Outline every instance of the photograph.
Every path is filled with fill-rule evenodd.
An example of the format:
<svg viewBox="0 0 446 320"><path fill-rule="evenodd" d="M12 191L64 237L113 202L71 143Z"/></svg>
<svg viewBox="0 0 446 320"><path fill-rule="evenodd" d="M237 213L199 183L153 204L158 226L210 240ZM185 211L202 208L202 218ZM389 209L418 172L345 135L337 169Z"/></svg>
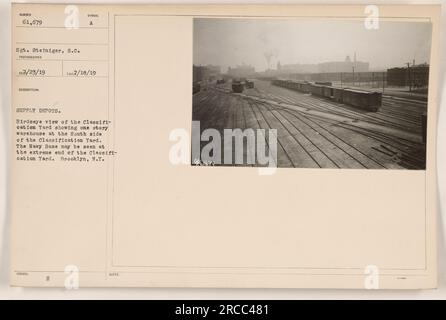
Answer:
<svg viewBox="0 0 446 320"><path fill-rule="evenodd" d="M416 4L405 0L393 4L358 1L353 4L330 0L315 4L298 2L190 2L161 3L151 0L130 4L113 1L107 4L89 1L59 2L15 2L0 0L0 37L4 45L0 50L0 169L0 300L149 300L145 310L151 319L239 318L282 319L302 313L296 300L369 300L446 299L446 228L444 175L446 136L444 107L446 100L446 42L441 40L446 30L444 6L423 0Z"/></svg>
<svg viewBox="0 0 446 320"><path fill-rule="evenodd" d="M429 84L429 66L432 30L430 23L403 19L389 21L382 19L376 27L367 26L363 19L237 18L194 18L193 55L192 165L255 166L275 166L285 168L398 169L424 170L426 166L427 103Z"/></svg>

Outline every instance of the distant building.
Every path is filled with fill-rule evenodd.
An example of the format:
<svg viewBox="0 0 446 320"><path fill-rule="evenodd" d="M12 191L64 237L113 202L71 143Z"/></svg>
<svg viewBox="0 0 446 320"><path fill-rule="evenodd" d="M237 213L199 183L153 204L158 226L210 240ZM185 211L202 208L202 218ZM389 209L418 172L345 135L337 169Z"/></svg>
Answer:
<svg viewBox="0 0 446 320"><path fill-rule="evenodd" d="M390 86L409 86L416 88L427 87L429 78L429 65L425 63L424 64L414 65L409 66L411 67L392 68L387 70L387 84Z"/></svg>
<svg viewBox="0 0 446 320"><path fill-rule="evenodd" d="M247 78L251 77L255 75L255 68L252 66L243 64L235 67L229 67L228 70L227 74L232 77L237 78Z"/></svg>
<svg viewBox="0 0 446 320"><path fill-rule="evenodd" d="M325 62L317 64L288 64L280 65L278 62L277 72L281 74L287 74L296 73L301 74L324 73L349 73L353 72L353 67L355 72L369 72L369 63L367 62L357 61L356 54L355 52L353 62L348 54L344 61L335 61Z"/></svg>
<svg viewBox="0 0 446 320"><path fill-rule="evenodd" d="M206 80L214 80L220 77L221 75L221 67L216 65L212 65L200 66L193 65L193 80L194 82Z"/></svg>
<svg viewBox="0 0 446 320"><path fill-rule="evenodd" d="M316 64L286 64L281 66L281 71L289 73L317 73L318 71L318 65Z"/></svg>
<svg viewBox="0 0 446 320"><path fill-rule="evenodd" d="M365 62L357 61L356 58L356 52L353 61L351 61L350 56L347 55L345 61L335 61L329 62L319 63L318 68L318 73L329 73L352 72L359 72L369 72L369 63Z"/></svg>

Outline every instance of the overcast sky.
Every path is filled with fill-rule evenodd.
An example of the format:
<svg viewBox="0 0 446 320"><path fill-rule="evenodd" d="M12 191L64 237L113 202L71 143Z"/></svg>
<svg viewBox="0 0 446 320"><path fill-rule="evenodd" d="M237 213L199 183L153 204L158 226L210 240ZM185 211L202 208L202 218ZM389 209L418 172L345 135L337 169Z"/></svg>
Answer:
<svg viewBox="0 0 446 320"><path fill-rule="evenodd" d="M271 67L275 69L278 60L282 64L299 63L304 64L331 61L343 61L348 54L352 60L355 51L357 55L357 60L370 63L370 69L381 69L397 66L403 66L414 59L416 63L429 62L431 38L431 23L415 22L398 22L380 21L380 28L376 30L366 30L363 21L315 20L296 19L292 20L262 19L223 19L201 18L194 21L194 65L200 65L213 64L220 65L225 73L228 66L235 66L243 63L253 65L258 72L267 69L267 61L265 54L272 56L271 61Z"/></svg>

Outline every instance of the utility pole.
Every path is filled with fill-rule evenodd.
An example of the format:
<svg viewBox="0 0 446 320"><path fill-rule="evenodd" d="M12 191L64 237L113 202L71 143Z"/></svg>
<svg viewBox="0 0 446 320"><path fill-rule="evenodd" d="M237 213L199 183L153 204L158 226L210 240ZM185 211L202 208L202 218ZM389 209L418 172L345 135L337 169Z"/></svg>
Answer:
<svg viewBox="0 0 446 320"><path fill-rule="evenodd" d="M343 86L343 74L341 71L340 75L341 85L341 89Z"/></svg>
<svg viewBox="0 0 446 320"><path fill-rule="evenodd" d="M382 92L384 95L385 83L385 74L387 73L383 72L382 75L382 86L383 84Z"/></svg>
<svg viewBox="0 0 446 320"><path fill-rule="evenodd" d="M411 86L412 88L411 83L410 68L410 62L407 63L408 71L408 76L409 88L409 92L411 92Z"/></svg>
<svg viewBox="0 0 446 320"><path fill-rule="evenodd" d="M353 65L352 69L353 73L352 72L353 80L353 86L355 86L355 68Z"/></svg>

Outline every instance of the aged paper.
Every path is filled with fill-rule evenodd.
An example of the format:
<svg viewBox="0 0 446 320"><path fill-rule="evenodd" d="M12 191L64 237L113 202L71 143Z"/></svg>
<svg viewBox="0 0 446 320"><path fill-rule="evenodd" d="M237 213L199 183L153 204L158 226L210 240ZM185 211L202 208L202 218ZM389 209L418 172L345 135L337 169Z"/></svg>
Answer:
<svg viewBox="0 0 446 320"><path fill-rule="evenodd" d="M436 137L439 6L143 6L14 4L12 8L12 223L12 249L11 286L223 287L416 289L436 287Z"/></svg>

